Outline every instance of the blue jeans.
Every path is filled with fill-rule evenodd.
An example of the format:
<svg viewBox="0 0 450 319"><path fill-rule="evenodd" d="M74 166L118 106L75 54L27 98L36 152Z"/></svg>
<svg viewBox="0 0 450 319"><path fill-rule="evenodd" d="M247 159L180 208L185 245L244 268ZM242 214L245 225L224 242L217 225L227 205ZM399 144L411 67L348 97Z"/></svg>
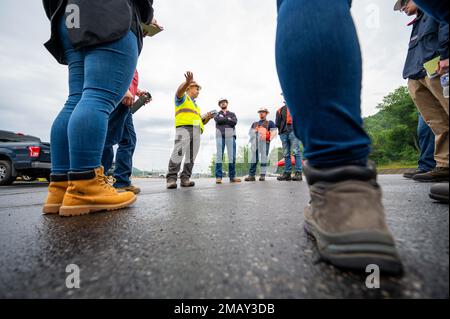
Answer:
<svg viewBox="0 0 450 319"><path fill-rule="evenodd" d="M60 25L61 42L64 48L69 70L69 96L63 108L53 123L51 131L51 147L52 173L65 174L69 171L84 171L100 167L107 131L109 116L122 99L131 83L136 67L138 56L137 38L131 31L119 40L92 47L76 50L72 47L63 18Z"/></svg>
<svg viewBox="0 0 450 319"><path fill-rule="evenodd" d="M448 5L446 1L438 0L415 0L415 2L419 7L430 15L436 18L437 20L445 22L450 23L450 13L447 6Z"/></svg>
<svg viewBox="0 0 450 319"><path fill-rule="evenodd" d="M229 178L233 180L236 176L236 137L228 138L219 135L216 139L217 154L215 172L216 178L223 178L223 173L222 169L223 159L225 147L227 148L227 152L229 165Z"/></svg>
<svg viewBox="0 0 450 319"><path fill-rule="evenodd" d="M295 135L293 131L289 132L291 133L286 133L280 134L280 138L282 142L283 150L283 154L285 161L285 173L292 173L292 166L291 155L293 151L295 160L295 172L302 172L302 158L301 154L300 141Z"/></svg>
<svg viewBox="0 0 450 319"><path fill-rule="evenodd" d="M108 172L112 166L114 155L113 145L119 144L116 155L115 167L113 176L117 180L113 187L127 187L131 185L131 181L130 178L132 174L133 162L132 162L137 140L130 108L120 103L117 108L111 114L108 125L108 130L102 160L102 165L104 166L105 172Z"/></svg>
<svg viewBox="0 0 450 319"><path fill-rule="evenodd" d="M266 175L267 171L267 166L270 148L270 143L263 142L258 139L258 141L253 141L251 144L251 158L249 176L254 176L256 175L257 167L258 163L261 162L261 175Z"/></svg>
<svg viewBox="0 0 450 319"><path fill-rule="evenodd" d="M418 163L418 169L422 171L429 171L433 170L436 166L436 162L434 158L435 146L435 136L431 129L424 120L421 115L419 115L418 132L420 152L420 157Z"/></svg>
<svg viewBox="0 0 450 319"><path fill-rule="evenodd" d="M361 53L356 31L350 12L349 0L278 0L278 21L276 47L276 59L278 73L284 96L293 118L296 136L303 142L305 156L311 166L322 168L350 165L366 165L370 149L370 140L363 128L360 104L362 72L362 64Z"/></svg>

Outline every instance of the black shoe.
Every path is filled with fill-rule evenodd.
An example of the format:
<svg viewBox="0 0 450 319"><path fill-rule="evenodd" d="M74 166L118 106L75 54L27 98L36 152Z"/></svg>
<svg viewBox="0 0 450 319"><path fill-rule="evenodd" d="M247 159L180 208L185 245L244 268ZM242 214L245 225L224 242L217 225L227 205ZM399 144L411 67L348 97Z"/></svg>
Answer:
<svg viewBox="0 0 450 319"><path fill-rule="evenodd" d="M436 183L443 182L448 182L449 180L449 168L447 167L436 167L435 169L429 172L420 174L416 174L413 178L413 180L420 182Z"/></svg>
<svg viewBox="0 0 450 319"><path fill-rule="evenodd" d="M245 181L248 182L255 182L256 180L255 176L249 176L245 178Z"/></svg>
<svg viewBox="0 0 450 319"><path fill-rule="evenodd" d="M278 181L291 181L292 179L291 174L289 173L284 173L284 174L278 177L277 178Z"/></svg>
<svg viewBox="0 0 450 319"><path fill-rule="evenodd" d="M261 175L259 179L259 181L264 182L266 180L265 175Z"/></svg>
<svg viewBox="0 0 450 319"><path fill-rule="evenodd" d="M294 177L291 179L294 181L301 181L303 180L302 173L303 172L296 172Z"/></svg>
<svg viewBox="0 0 450 319"><path fill-rule="evenodd" d="M442 203L449 203L449 184L447 183L440 183L432 186L430 190L430 195L429 193L430 198L438 201Z"/></svg>
<svg viewBox="0 0 450 319"><path fill-rule="evenodd" d="M409 179L413 179L415 175L420 174L427 173L427 171L419 170L421 169L416 169L416 170L409 172L404 173L403 176L405 178Z"/></svg>

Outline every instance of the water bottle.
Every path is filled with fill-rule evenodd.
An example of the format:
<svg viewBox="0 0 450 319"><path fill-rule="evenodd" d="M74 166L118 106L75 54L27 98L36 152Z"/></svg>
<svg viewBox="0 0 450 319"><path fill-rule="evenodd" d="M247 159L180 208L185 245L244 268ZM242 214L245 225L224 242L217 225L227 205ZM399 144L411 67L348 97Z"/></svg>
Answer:
<svg viewBox="0 0 450 319"><path fill-rule="evenodd" d="M448 99L449 97L449 74L447 71L447 73L441 76L441 84L443 88L443 93L444 97Z"/></svg>
<svg viewBox="0 0 450 319"><path fill-rule="evenodd" d="M150 100L152 97L150 93L146 92L145 94L140 97L139 98L133 105L131 108L131 113L133 114L137 112L140 108L146 104L146 101Z"/></svg>

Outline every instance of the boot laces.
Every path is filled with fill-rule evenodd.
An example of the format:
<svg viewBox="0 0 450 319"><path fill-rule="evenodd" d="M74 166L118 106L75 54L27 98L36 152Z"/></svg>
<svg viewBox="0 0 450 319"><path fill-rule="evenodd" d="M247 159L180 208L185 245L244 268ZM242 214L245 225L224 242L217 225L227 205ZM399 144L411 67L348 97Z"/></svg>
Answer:
<svg viewBox="0 0 450 319"><path fill-rule="evenodd" d="M108 190L115 190L115 188L113 186L114 182L115 184L115 180L113 177L104 175L99 175L98 178L100 183L103 187L104 188Z"/></svg>

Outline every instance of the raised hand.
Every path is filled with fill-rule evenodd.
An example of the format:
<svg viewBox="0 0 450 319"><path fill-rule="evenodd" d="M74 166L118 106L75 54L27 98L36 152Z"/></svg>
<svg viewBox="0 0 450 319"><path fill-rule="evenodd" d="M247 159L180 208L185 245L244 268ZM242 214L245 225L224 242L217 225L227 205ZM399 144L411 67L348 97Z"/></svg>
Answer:
<svg viewBox="0 0 450 319"><path fill-rule="evenodd" d="M186 81L186 83L190 84L191 83L194 81L194 76L192 72L188 71L185 75Z"/></svg>

